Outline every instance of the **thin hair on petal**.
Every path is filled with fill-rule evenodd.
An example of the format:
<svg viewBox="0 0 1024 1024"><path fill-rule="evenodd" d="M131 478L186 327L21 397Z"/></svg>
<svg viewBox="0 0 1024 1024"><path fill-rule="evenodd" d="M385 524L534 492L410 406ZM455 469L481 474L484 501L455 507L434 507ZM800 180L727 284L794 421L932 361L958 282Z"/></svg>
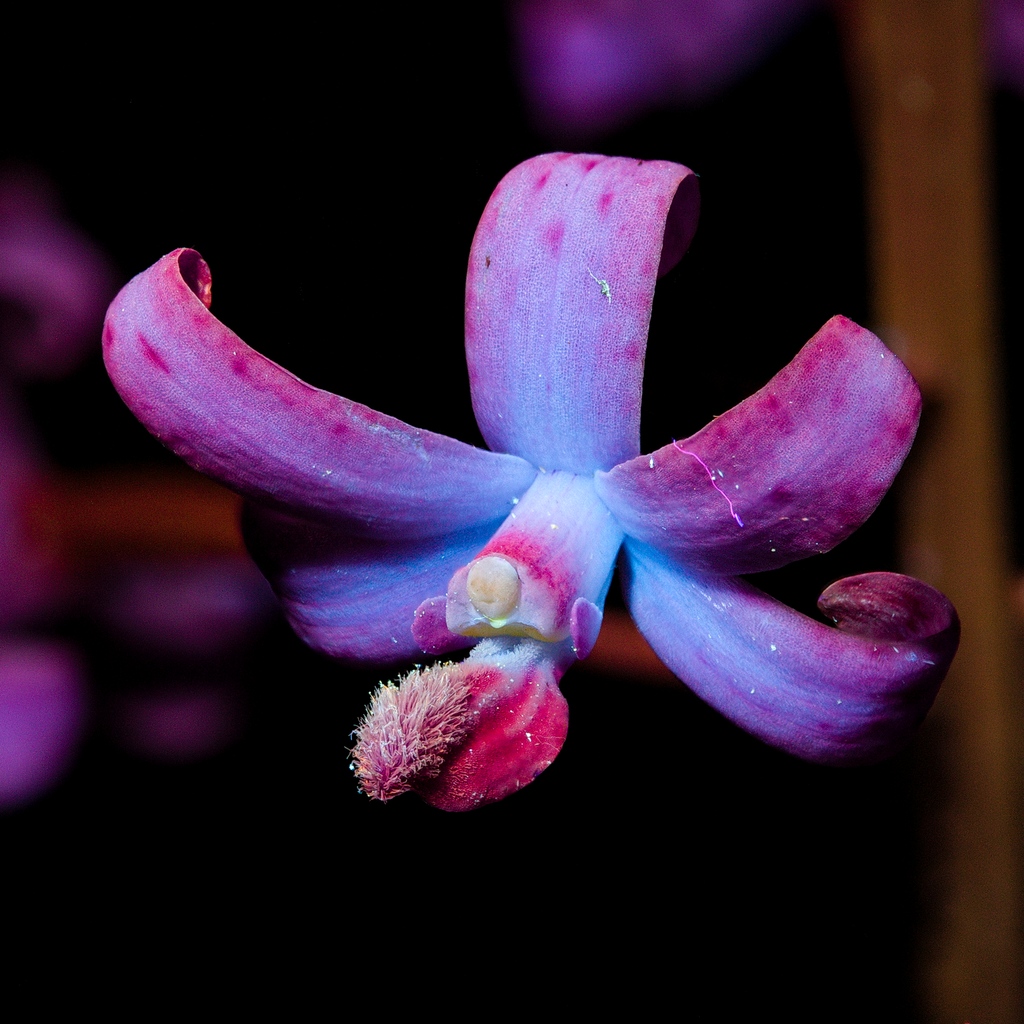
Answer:
<svg viewBox="0 0 1024 1024"><path fill-rule="evenodd" d="M382 683L373 695L361 720L352 734L357 742L349 753L361 791L372 799L387 801L411 789L413 780L437 777L446 755L464 736L468 725L468 707L471 691L461 665L449 662L422 669L418 667L401 679L398 685L392 682Z"/></svg>

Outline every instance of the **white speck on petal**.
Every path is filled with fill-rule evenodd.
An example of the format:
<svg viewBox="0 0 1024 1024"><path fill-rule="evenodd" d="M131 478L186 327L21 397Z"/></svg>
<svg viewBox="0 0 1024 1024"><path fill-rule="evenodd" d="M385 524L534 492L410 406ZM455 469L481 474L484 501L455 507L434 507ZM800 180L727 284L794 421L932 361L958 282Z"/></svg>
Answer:
<svg viewBox="0 0 1024 1024"><path fill-rule="evenodd" d="M651 457L649 461L649 466L650 470L655 468L655 463L653 457Z"/></svg>

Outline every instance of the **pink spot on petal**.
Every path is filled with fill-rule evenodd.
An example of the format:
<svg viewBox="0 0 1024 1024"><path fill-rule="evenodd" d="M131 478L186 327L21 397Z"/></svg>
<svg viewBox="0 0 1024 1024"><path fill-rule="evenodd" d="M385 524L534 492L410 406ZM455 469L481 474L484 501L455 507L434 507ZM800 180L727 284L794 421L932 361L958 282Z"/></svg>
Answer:
<svg viewBox="0 0 1024 1024"><path fill-rule="evenodd" d="M141 334L138 337L139 346L147 360L163 372L170 375L170 369L164 360L150 344L149 344Z"/></svg>
<svg viewBox="0 0 1024 1024"><path fill-rule="evenodd" d="M557 257L560 251L565 229L565 223L562 221L556 221L549 225L544 232L544 243L553 257Z"/></svg>

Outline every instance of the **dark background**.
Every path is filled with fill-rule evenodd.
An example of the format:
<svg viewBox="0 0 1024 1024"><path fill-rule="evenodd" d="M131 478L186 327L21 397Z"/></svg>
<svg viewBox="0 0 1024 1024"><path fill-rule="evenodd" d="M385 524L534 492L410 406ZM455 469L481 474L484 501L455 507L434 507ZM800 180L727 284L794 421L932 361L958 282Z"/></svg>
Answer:
<svg viewBox="0 0 1024 1024"><path fill-rule="evenodd" d="M212 760L182 768L153 765L122 752L97 728L68 778L38 803L0 819L0 850L25 904L59 920L68 945L87 947L92 920L112 920L155 977L227 976L226 959L255 943L278 969L258 983L299 984L284 963L304 962L307 990L331 989L342 1008L371 982L396 999L415 975L427 1001L443 1004L480 984L526 1011L608 1005L642 1015L665 998L677 1019L717 1021L780 1013L785 1021L911 1021L913 936L931 912L915 825L923 793L938 785L918 747L879 767L846 771L809 766L761 746L682 689L648 687L574 668L565 680L572 727L560 758L532 787L507 802L465 815L442 815L407 797L380 807L357 794L344 757L349 734L378 675L344 670L311 653L275 622L247 657L248 726L240 742ZM477 443L461 345L465 263L475 224L493 187L510 167L536 153L580 144L533 133L516 87L501 8L484 4L469 24L427 13L364 15L340 37L313 23L252 25L223 34L174 27L175 59L158 61L144 46L111 60L57 56L4 72L10 104L0 155L44 169L58 185L70 216L106 249L126 280L178 245L197 247L214 271L214 313L250 343L308 381L422 426ZM703 217L691 252L658 289L650 338L643 422L645 451L686 435L763 384L835 312L870 326L861 166L835 24L820 14L742 82L700 109L662 111L588 144L594 151L681 161L701 174ZM29 388L30 409L54 463L76 469L172 461L122 407L103 372L98 353L70 378ZM841 575L896 567L891 498L869 524L837 551L758 582L810 615L819 591ZM1016 280L1019 193L1021 102L1004 95L995 100L1004 274ZM72 615L60 628L86 650L99 695L133 670L130 659ZM1021 379L1013 346L1007 349L1007 382ZM1004 315L1006 337L1019 335L1018 312Z"/></svg>

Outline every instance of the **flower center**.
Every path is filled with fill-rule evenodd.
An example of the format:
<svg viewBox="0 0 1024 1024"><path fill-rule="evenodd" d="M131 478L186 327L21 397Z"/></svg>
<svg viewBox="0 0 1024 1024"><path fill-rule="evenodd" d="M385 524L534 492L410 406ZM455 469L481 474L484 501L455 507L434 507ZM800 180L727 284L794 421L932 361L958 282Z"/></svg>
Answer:
<svg viewBox="0 0 1024 1024"><path fill-rule="evenodd" d="M505 619L518 607L521 591L521 584L517 570L507 559L496 555L488 555L476 561L470 569L466 581L466 591L472 605L477 612L492 621Z"/></svg>

